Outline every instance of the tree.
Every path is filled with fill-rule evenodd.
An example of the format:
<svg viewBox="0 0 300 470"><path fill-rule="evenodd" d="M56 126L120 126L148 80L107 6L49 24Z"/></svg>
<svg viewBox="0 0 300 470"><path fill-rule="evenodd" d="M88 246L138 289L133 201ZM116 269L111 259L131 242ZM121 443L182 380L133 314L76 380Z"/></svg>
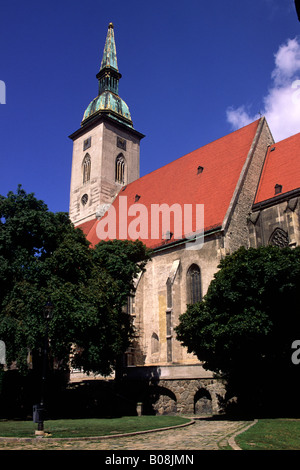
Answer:
<svg viewBox="0 0 300 470"><path fill-rule="evenodd" d="M278 383L299 374L291 360L293 342L300 333L300 317L298 313L300 286L300 247L281 249L271 246L255 249L240 249L220 262L219 270L215 275L202 302L187 307L187 311L179 318L180 322L176 330L178 339L203 362L205 368L214 372L228 381L228 394L238 396L240 403L244 403L248 407L273 403L275 389L279 393L279 387L273 388L276 381Z"/></svg>
<svg viewBox="0 0 300 470"><path fill-rule="evenodd" d="M84 290L85 303L81 301L85 308L95 309L98 313L94 312L87 318L94 318L95 322L87 324L83 335L78 335L77 346L79 347L77 357L74 357L74 364L81 367L85 370L109 374L116 365L116 360L123 354L130 345L135 333L131 320L126 310L128 299L135 292L134 281L140 272L144 271L145 265L150 260L150 252L141 241L113 240L111 241L101 241L92 251L93 274ZM109 362L110 357L115 360ZM93 303L90 302L93 296Z"/></svg>
<svg viewBox="0 0 300 470"><path fill-rule="evenodd" d="M66 213L51 213L43 201L37 200L33 194L28 194L19 186L15 195L12 191L5 197L0 195L0 339L5 342L7 363L15 362L19 370L27 371L28 353L32 352L33 368L39 362L45 333L44 306L49 299L54 307L48 330L51 355L61 367L67 367L72 350L74 364L88 372L109 374L115 366L116 358L128 348L133 331L129 316L122 310L128 295L133 291L133 280L144 267L151 255L141 242L131 242L115 241L108 244L102 243L94 249L90 248L89 243L80 229L75 229Z"/></svg>

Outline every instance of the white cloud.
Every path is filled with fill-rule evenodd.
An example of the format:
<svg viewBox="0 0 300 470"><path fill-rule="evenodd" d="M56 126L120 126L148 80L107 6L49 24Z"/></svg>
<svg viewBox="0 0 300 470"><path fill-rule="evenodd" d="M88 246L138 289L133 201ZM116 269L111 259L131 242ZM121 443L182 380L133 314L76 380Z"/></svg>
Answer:
<svg viewBox="0 0 300 470"><path fill-rule="evenodd" d="M237 109L231 107L227 109L226 113L228 122L232 125L233 129L237 129L247 125L260 117L257 115L251 115L249 111L247 111L245 106L243 105L238 108L235 108Z"/></svg>
<svg viewBox="0 0 300 470"><path fill-rule="evenodd" d="M296 39L289 39L287 43L281 46L275 56L275 64L276 66L272 73L272 77L274 80L274 84L278 86L288 84L289 80L300 70L300 46Z"/></svg>
<svg viewBox="0 0 300 470"><path fill-rule="evenodd" d="M271 75L272 85L267 94L263 99L264 107L262 113L266 118L268 122L275 141L279 141L289 136L300 132L300 44L297 39L289 39L286 43L280 46L275 56L275 67ZM259 115L252 115L245 105L235 108L227 108L227 120L232 125L233 129L237 129L257 119Z"/></svg>

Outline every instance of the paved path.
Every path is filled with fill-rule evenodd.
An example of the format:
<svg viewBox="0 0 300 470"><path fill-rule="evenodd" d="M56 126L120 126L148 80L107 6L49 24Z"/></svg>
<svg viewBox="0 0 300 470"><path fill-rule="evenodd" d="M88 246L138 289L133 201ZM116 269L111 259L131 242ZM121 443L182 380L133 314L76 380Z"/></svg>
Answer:
<svg viewBox="0 0 300 470"><path fill-rule="evenodd" d="M91 440L56 441L49 438L13 441L7 440L0 440L0 450L104 450L194 450L220 450L229 443L234 445L233 435L247 428L253 422L244 421L200 420L195 420L195 423L185 427L158 432L153 432L131 436L111 438L107 439Z"/></svg>

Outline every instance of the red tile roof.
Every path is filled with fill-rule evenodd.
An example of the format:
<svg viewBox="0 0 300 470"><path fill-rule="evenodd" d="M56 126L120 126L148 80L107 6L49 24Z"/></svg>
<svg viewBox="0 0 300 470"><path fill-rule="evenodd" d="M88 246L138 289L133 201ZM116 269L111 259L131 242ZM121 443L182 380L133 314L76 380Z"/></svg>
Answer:
<svg viewBox="0 0 300 470"><path fill-rule="evenodd" d="M259 203L271 199L275 196L275 185L282 185L282 190L280 194L287 193L300 187L300 133L298 133L269 147L257 192L255 199L255 203Z"/></svg>
<svg viewBox="0 0 300 470"><path fill-rule="evenodd" d="M127 207L135 208L136 195L141 196L136 204L141 204L151 214L152 204L167 204L171 206L178 203L183 210L185 204L191 204L193 208L193 223L192 230L196 231L196 213L195 204L204 204L204 227L207 231L221 226L231 201L240 175L258 128L259 120L250 124L194 151L142 177L123 188L118 195L113 204L116 211L117 229L115 238L124 238L119 232L119 204L127 200ZM149 215L148 224L149 231L148 236L141 234L140 239L149 247L153 248L166 243L160 230L159 238L151 236L151 224ZM83 224L81 227L86 234L89 241L94 245L100 241L97 232L98 223L96 219L93 226ZM140 217L138 213L128 218L126 228ZM198 166L203 168L202 172L198 173ZM174 231L175 227L171 226L170 231ZM101 218L102 224L105 218ZM170 241L174 241L174 237Z"/></svg>
<svg viewBox="0 0 300 470"><path fill-rule="evenodd" d="M95 223L95 218L88 221L83 223L84 224L77 225L77 228L80 228L87 236L90 231Z"/></svg>

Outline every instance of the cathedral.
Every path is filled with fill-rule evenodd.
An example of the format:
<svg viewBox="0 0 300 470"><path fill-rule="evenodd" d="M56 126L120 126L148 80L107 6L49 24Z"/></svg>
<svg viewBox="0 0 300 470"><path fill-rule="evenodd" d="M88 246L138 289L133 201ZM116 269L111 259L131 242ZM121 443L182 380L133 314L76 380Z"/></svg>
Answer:
<svg viewBox="0 0 300 470"><path fill-rule="evenodd" d="M84 112L80 128L70 136L73 142L73 153L70 194L70 217L75 226L81 228L93 247L102 239L139 239L154 252L146 270L136 281L135 296L128 301L127 308L137 330L137 336L126 356L121 376L128 381L147 381L155 384L158 393L154 408L157 414L172 413L218 413L220 409L220 398L224 398L225 390L223 384L214 378L213 374L203 368L197 357L191 354L177 341L174 329L187 305L199 301L205 294L221 259L241 247L255 247L271 244L282 247L294 247L300 244L300 157L300 133L275 144L267 120L263 117L242 128L191 152L142 177L139 172L140 144L144 136L134 128L128 105L119 97L119 82L121 75L118 69L113 23L109 23L100 71L96 76L98 80L98 94L90 103Z"/></svg>

